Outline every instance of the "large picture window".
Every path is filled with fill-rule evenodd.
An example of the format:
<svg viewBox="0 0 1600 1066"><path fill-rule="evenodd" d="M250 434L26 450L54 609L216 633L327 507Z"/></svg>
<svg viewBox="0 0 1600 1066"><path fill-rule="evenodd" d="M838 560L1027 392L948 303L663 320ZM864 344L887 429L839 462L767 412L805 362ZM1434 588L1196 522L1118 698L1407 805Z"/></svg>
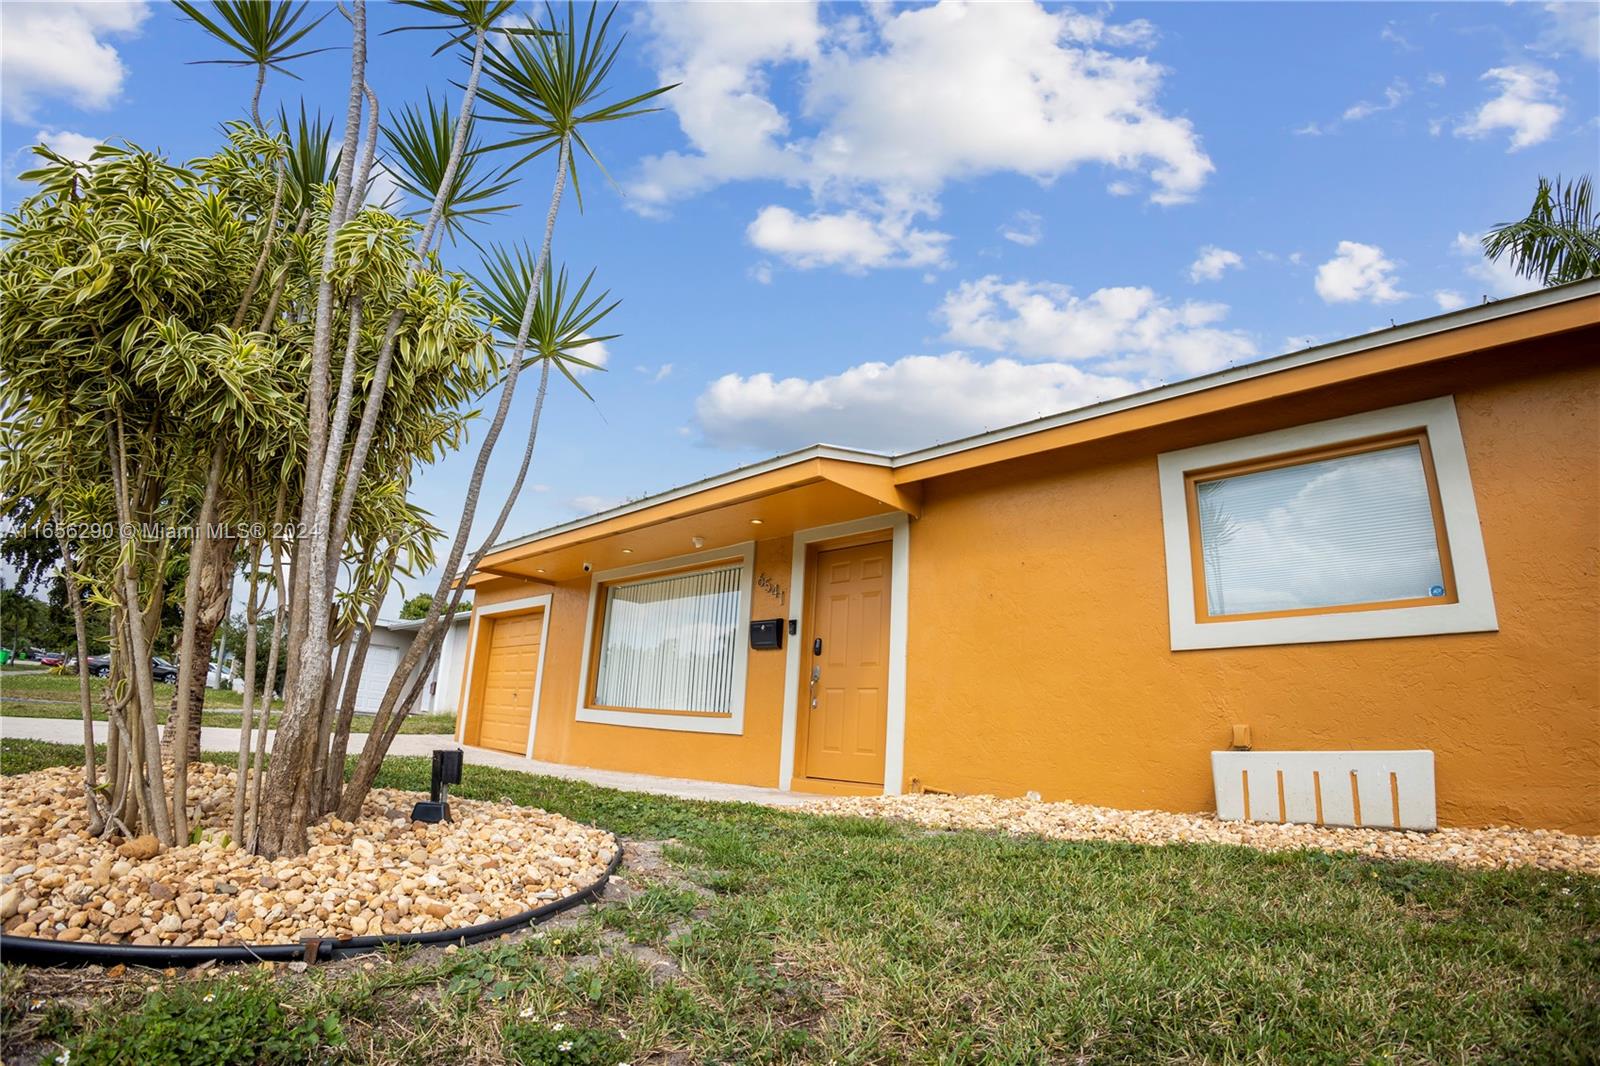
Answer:
<svg viewBox="0 0 1600 1066"><path fill-rule="evenodd" d="M1447 396L1164 453L1158 457L1170 638L1174 651L1495 631L1498 623L1461 427L1453 398Z"/></svg>
<svg viewBox="0 0 1600 1066"><path fill-rule="evenodd" d="M1449 603L1456 599L1436 480L1426 432L1413 433L1188 474L1187 482L1198 621Z"/></svg>
<svg viewBox="0 0 1600 1066"><path fill-rule="evenodd" d="M604 587L592 703L595 708L730 715L738 699L743 567L733 564L610 584Z"/></svg>

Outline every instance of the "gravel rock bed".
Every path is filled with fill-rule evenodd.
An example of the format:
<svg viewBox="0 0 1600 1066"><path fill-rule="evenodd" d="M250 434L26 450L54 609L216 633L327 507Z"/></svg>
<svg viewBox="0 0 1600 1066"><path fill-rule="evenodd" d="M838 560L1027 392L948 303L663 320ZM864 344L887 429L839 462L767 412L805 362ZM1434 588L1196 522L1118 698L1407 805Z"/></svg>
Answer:
<svg viewBox="0 0 1600 1066"><path fill-rule="evenodd" d="M451 798L453 823L429 825L408 820L418 794L374 788L359 820L351 824L330 816L312 826L307 855L270 861L245 852L227 838L232 816L234 770L203 763L190 768L189 798L202 829L200 842L159 852L154 836L128 841L89 838L79 768L55 768L0 779L0 914L6 934L64 941L162 946L294 943L305 937L342 937L429 932L463 927L516 914L581 890L604 873L616 845L610 833L534 808Z"/></svg>
<svg viewBox="0 0 1600 1066"><path fill-rule="evenodd" d="M1312 825L1222 821L1211 815L1125 810L1027 798L1009 799L986 796L923 795L832 798L805 805L811 813L893 818L936 829L997 831L1067 840L1103 840L1155 845L1192 842L1240 845L1266 851L1313 849L1356 853L1374 858L1439 862L1480 869L1506 869L1522 867L1600 875L1600 837L1578 836L1557 831L1503 828L1469 829L1449 828L1428 832L1322 827Z"/></svg>

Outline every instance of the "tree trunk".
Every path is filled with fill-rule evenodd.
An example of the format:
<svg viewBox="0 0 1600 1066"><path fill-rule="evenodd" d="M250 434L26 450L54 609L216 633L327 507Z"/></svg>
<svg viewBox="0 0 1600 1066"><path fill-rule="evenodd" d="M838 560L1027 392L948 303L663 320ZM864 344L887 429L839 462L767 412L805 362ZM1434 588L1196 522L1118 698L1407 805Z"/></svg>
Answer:
<svg viewBox="0 0 1600 1066"><path fill-rule="evenodd" d="M57 540L62 560L62 575L67 598L72 607L77 653L80 705L84 737L84 784L90 836L99 836L104 826L100 805L95 794L98 783L94 751L92 696L87 664L88 644L85 612L76 580L73 575L70 551L66 538L58 534Z"/></svg>
<svg viewBox="0 0 1600 1066"><path fill-rule="evenodd" d="M179 693L188 692L190 712L186 725L186 761L198 761L201 749L201 717L208 688L209 654L217 632L229 613L232 586L234 554L239 540L231 538L212 538L206 546L199 567L199 594L195 612L194 653L180 653L179 676L174 695L170 702L163 737L163 753L165 758L175 758L177 731Z"/></svg>
<svg viewBox="0 0 1600 1066"><path fill-rule="evenodd" d="M431 604L413 642L401 660L380 704L370 733L340 804L340 816L349 820L352 812L359 812L398 728L410 711L411 695L402 703L403 691L420 664L436 655L449 619L440 615L454 588L471 529L488 460L506 420L526 348L564 189L570 157L570 139L563 136L558 154L556 173L541 246L500 399L469 479L458 529ZM509 511L509 499L493 530L473 556L474 567L490 545ZM529 443L514 490L519 490L538 427L535 423L530 432ZM547 383L548 362L544 370Z"/></svg>
<svg viewBox="0 0 1600 1066"><path fill-rule="evenodd" d="M244 687L239 729L240 737L235 781L232 829L232 839L243 847L244 836L246 789L253 721L257 643L260 540L252 538L246 550L247 563L250 568L245 616ZM270 704L263 712L264 717L269 716Z"/></svg>
<svg viewBox="0 0 1600 1066"><path fill-rule="evenodd" d="M301 854L305 849L312 783L310 775L329 661L328 598L310 592L325 574L332 503L331 487L320 483L330 430L328 396L334 299L331 277L336 229L331 219L322 255L322 273L317 295L308 396L308 438L306 447L304 500L300 516L304 543L291 590L290 648L295 676L274 742L272 762L267 769L261 805L261 819L255 843L256 853L269 857ZM353 179L365 87L366 13L364 0L353 0L351 81L345 136L335 190L334 219L340 216Z"/></svg>

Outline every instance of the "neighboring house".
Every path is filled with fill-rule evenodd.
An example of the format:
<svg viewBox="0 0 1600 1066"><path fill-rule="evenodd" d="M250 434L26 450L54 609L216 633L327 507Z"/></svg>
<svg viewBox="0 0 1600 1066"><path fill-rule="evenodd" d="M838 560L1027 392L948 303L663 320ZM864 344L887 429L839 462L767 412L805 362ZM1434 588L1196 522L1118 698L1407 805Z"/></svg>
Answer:
<svg viewBox="0 0 1600 1066"><path fill-rule="evenodd" d="M375 714L395 671L421 626L422 619L394 621L380 620L375 626L356 696L356 713ZM416 713L456 713L463 662L463 651L469 618L465 612L455 617L446 632L439 660L434 669L425 695L416 708Z"/></svg>
<svg viewBox="0 0 1600 1066"><path fill-rule="evenodd" d="M1211 752L1238 744L1273 750L1431 749L1435 756L1439 819L1446 824L1514 823L1600 833L1600 281L1588 281L1455 312L894 457L818 445L495 546L469 580L474 601L461 740L561 763L828 793L1026 793L1127 808L1211 809Z"/></svg>

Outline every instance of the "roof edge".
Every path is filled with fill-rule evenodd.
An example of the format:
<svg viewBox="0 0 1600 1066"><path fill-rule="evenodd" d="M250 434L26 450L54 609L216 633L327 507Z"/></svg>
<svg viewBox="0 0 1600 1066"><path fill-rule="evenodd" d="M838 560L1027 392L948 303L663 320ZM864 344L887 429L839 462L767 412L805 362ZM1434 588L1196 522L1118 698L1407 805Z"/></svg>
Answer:
<svg viewBox="0 0 1600 1066"><path fill-rule="evenodd" d="M1359 353L1599 295L1600 277L1543 289L1248 363L1028 421L903 453L890 454L842 446L816 444L733 469L493 545L484 557L590 526L763 473L815 459L829 459L897 469L1099 417ZM471 576L464 572L457 580Z"/></svg>

